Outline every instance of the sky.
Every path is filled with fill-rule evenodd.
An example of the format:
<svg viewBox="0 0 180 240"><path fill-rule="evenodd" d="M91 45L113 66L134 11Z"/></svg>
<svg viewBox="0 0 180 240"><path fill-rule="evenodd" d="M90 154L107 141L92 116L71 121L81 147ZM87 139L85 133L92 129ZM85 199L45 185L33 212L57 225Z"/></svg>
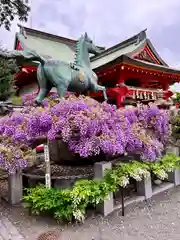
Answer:
<svg viewBox="0 0 180 240"><path fill-rule="evenodd" d="M90 37L94 40L97 45L108 47L128 38L146 28L147 28L147 35L162 58L164 60L171 66L176 67L180 67L180 45L179 41L180 37L180 0L99 0L30 0L31 8L31 19L25 25L29 27L32 26L33 28L66 37L77 39L80 35L86 31ZM0 31L0 43L9 49L13 49L14 35L17 29L17 20L12 25L11 32L6 31L1 26Z"/></svg>

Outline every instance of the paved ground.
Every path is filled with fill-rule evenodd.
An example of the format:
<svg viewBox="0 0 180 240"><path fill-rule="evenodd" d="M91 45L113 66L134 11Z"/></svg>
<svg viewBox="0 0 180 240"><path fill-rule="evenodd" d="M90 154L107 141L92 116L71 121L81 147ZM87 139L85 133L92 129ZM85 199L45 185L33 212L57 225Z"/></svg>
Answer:
<svg viewBox="0 0 180 240"><path fill-rule="evenodd" d="M118 239L125 240L135 240L133 239L142 240L180 240L180 187L172 190L154 197L152 201L148 203L143 203L131 206L126 209L126 216L122 218L120 210L104 219L100 216L92 217L88 218L83 225L71 225L63 226L50 219L30 217L27 213L17 208L9 208L6 204L1 204L0 209L1 216L0 227L0 235L2 235L2 229L11 230L11 234L9 238L1 238L4 240L10 240L23 239L19 234L19 238L16 238L20 232L25 239L35 240L37 236L43 232L50 230L60 231L62 235L61 240L93 240L91 239L100 240L114 240Z"/></svg>
<svg viewBox="0 0 180 240"><path fill-rule="evenodd" d="M1 217L0 222L0 240L24 240L24 238L19 232L15 226L10 222L12 221L9 221L9 219L5 217Z"/></svg>

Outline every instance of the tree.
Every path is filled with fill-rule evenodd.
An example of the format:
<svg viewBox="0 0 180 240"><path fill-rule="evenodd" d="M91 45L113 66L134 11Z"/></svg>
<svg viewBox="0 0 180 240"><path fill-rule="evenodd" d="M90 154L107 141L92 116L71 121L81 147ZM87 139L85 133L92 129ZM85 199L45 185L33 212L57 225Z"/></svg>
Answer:
<svg viewBox="0 0 180 240"><path fill-rule="evenodd" d="M15 89L14 78L14 74L16 71L16 66L15 62L11 60L7 60L3 58L0 58L0 101L6 101L13 92L14 94Z"/></svg>
<svg viewBox="0 0 180 240"><path fill-rule="evenodd" d="M176 94L176 101L178 101L179 103L180 99L180 93L178 91Z"/></svg>
<svg viewBox="0 0 180 240"><path fill-rule="evenodd" d="M4 29L10 30L11 24L11 23L14 19L17 16L20 21L24 21L26 22L28 18L28 14L30 10L30 7L26 4L28 4L28 0L25 0L25 3L24 0L0 0L0 26L4 26L6 28Z"/></svg>

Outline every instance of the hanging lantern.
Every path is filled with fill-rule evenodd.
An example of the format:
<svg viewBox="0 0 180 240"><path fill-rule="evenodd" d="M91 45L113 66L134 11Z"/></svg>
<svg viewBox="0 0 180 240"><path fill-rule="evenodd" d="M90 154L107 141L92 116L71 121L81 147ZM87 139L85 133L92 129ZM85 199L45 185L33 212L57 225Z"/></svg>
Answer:
<svg viewBox="0 0 180 240"><path fill-rule="evenodd" d="M26 68L22 68L22 72L28 73L28 70Z"/></svg>
<svg viewBox="0 0 180 240"><path fill-rule="evenodd" d="M145 90L144 95L144 99L147 99L147 95Z"/></svg>
<svg viewBox="0 0 180 240"><path fill-rule="evenodd" d="M145 93L144 92L142 93L143 99L144 101L146 97L145 98Z"/></svg>
<svg viewBox="0 0 180 240"><path fill-rule="evenodd" d="M135 99L136 98L136 94L134 90L133 89L133 94L132 98Z"/></svg>
<svg viewBox="0 0 180 240"><path fill-rule="evenodd" d="M152 101L154 99L154 95L153 92L151 93Z"/></svg>
<svg viewBox="0 0 180 240"><path fill-rule="evenodd" d="M136 94L136 98L139 98L139 93L137 89Z"/></svg>
<svg viewBox="0 0 180 240"><path fill-rule="evenodd" d="M143 96L141 91L140 94L140 99L143 99Z"/></svg>

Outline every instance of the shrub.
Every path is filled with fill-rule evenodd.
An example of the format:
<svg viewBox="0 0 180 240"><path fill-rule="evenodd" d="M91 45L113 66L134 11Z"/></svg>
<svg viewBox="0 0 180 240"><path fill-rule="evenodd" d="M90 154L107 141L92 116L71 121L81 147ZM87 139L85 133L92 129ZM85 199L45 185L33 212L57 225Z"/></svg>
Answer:
<svg viewBox="0 0 180 240"><path fill-rule="evenodd" d="M27 189L27 194L24 198L25 206L31 210L35 214L45 213L55 217L69 221L77 220L79 221L83 221L86 213L87 208L91 206L95 206L99 203L106 199L109 193L114 192L120 187L124 188L128 185L130 177L140 182L144 178L148 178L152 172L159 178L163 180L167 177L167 173L172 171L176 168L179 168L179 162L180 158L174 155L170 154L163 157L159 162L155 162L147 163L133 161L129 163L120 163L116 168L112 169L106 171L104 178L97 180L83 180L77 181L74 187L67 189L63 190L51 188L46 188L41 185L34 188Z"/></svg>

